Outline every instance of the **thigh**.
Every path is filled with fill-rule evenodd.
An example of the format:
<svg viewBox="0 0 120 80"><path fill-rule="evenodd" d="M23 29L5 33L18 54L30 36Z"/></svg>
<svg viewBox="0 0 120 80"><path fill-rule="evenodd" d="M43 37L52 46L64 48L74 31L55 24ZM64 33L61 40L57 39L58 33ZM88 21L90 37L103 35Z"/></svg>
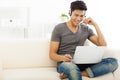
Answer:
<svg viewBox="0 0 120 80"><path fill-rule="evenodd" d="M94 77L106 74L112 72L116 70L118 66L117 61L115 58L106 58L104 59L100 62L86 69L86 70L89 75L89 77ZM91 76L91 74L92 74L92 75Z"/></svg>
<svg viewBox="0 0 120 80"><path fill-rule="evenodd" d="M107 58L103 59L100 63L98 63L90 68L92 68L92 69L96 71L99 70L108 72L112 72L117 69L118 66L117 61L115 58Z"/></svg>

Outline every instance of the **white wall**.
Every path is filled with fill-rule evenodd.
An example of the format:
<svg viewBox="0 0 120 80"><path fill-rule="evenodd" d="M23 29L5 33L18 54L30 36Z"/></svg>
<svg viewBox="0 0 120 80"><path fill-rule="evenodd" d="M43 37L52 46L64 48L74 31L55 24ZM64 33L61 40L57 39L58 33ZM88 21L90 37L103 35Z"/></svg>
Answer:
<svg viewBox="0 0 120 80"><path fill-rule="evenodd" d="M87 16L87 17L91 16L99 25L102 32L103 32L104 36L105 37L109 47L114 47L119 48L120 40L119 35L120 33L119 28L120 24L119 19L120 17L119 13L120 15L119 6L120 8L119 4L119 0L108 0L110 1L106 0L84 0L86 3L88 7ZM31 10L31 18L30 23L33 25L40 24L42 22L47 24L52 23L57 23L57 20L59 23L59 20L58 20L61 13L66 13L66 14L68 13L71 1L75 1L73 0L48 0L42 1L36 0L36 2L33 2Z"/></svg>
<svg viewBox="0 0 120 80"><path fill-rule="evenodd" d="M27 36L31 38L36 38L41 36L44 37L46 32L50 33L55 24L59 23L60 21L60 17L61 13L65 13L68 14L69 9L71 1L75 1L73 0L0 0L0 7L19 7L28 8L28 16L29 16L27 20L27 27L29 27ZM90 16L99 24L100 28L104 35L108 43L108 46L111 47L119 48L120 40L119 36L120 32L119 29L120 23L119 25L120 12L118 8L120 7L119 4L118 0L84 0L88 6L87 17Z"/></svg>
<svg viewBox="0 0 120 80"><path fill-rule="evenodd" d="M120 7L119 2L119 0L113 0L115 1L111 0L107 1L109 0L94 0L90 1L84 0L87 2L88 6L88 11L89 15L90 15L97 21L99 25L101 30L103 33L105 37L109 47L113 47L118 48L120 49L119 47L120 41L119 43L120 39L119 36L120 32L119 29L120 23L119 25L120 21L119 23L120 14L119 16L120 12L119 7Z"/></svg>

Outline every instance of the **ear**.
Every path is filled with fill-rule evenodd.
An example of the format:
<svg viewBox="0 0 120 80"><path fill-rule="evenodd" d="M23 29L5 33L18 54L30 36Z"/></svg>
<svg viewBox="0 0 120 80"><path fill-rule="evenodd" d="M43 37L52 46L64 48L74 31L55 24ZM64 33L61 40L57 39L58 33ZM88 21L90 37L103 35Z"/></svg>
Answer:
<svg viewBox="0 0 120 80"><path fill-rule="evenodd" d="M71 10L69 10L69 16L71 16Z"/></svg>

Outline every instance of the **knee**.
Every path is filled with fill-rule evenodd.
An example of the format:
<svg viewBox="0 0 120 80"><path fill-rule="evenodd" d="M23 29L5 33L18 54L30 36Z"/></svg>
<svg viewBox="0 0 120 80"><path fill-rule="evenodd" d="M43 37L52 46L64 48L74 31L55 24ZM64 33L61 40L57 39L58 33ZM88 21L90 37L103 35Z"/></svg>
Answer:
<svg viewBox="0 0 120 80"><path fill-rule="evenodd" d="M112 73L114 71L118 68L118 64L117 59L113 58L107 58L106 61L107 59L109 69Z"/></svg>

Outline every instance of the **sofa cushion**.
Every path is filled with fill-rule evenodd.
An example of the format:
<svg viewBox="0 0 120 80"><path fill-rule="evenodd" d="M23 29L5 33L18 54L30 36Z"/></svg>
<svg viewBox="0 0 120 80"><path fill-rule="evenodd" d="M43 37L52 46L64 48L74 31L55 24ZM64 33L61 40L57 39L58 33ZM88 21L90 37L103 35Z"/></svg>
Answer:
<svg viewBox="0 0 120 80"><path fill-rule="evenodd" d="M114 74L111 73L101 76L93 78L83 77L83 80L114 80L113 75Z"/></svg>
<svg viewBox="0 0 120 80"><path fill-rule="evenodd" d="M60 80L58 76L60 75L56 72L56 68L29 68L31 69L28 68L26 69L8 69L4 70L4 80Z"/></svg>
<svg viewBox="0 0 120 80"><path fill-rule="evenodd" d="M113 74L111 73L101 76L93 78L84 77L83 75L82 79L85 80L114 80ZM63 80L67 80L69 79L65 79Z"/></svg>
<svg viewBox="0 0 120 80"><path fill-rule="evenodd" d="M50 66L48 67L55 66L56 66L56 63L54 61L50 60L49 55L49 40L9 40L7 41L0 41L0 59L2 59L2 61L4 64L3 63L3 68L23 68L27 67L28 68L39 67L43 66L42 67Z"/></svg>
<svg viewBox="0 0 120 80"><path fill-rule="evenodd" d="M120 50L117 51L116 49L117 52L113 51L115 52L115 58L117 58L118 62L119 65L117 66L119 66L117 70L114 72L114 76L115 80L120 80Z"/></svg>
<svg viewBox="0 0 120 80"><path fill-rule="evenodd" d="M56 68L29 68L27 69L8 69L4 70L4 80L60 80L59 77L59 73L56 72ZM111 73L98 77L94 78L83 77L83 80L113 80L113 74ZM65 79L63 80L67 80L69 79Z"/></svg>

